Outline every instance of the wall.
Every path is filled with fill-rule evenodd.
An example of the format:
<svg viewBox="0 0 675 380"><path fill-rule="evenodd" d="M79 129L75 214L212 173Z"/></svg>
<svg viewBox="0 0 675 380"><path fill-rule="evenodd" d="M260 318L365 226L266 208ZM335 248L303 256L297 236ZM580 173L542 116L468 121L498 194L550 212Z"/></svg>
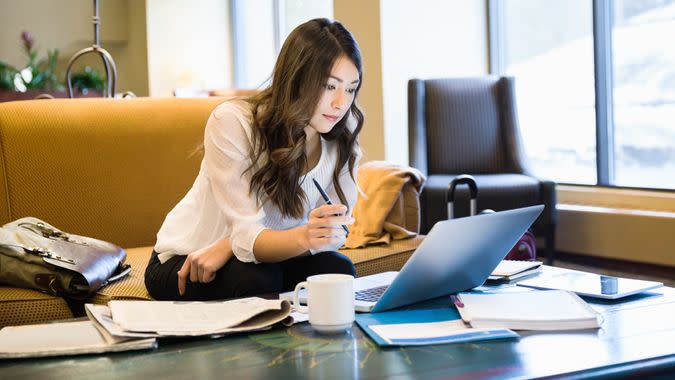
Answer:
<svg viewBox="0 0 675 380"><path fill-rule="evenodd" d="M561 251L598 257L641 262L675 267L675 258L672 253L675 246L675 193L654 191L574 186L558 186L558 202L559 222L557 227L556 248Z"/></svg>
<svg viewBox="0 0 675 380"><path fill-rule="evenodd" d="M382 80L383 84L385 156L387 160L408 165L408 157L407 83L410 78L426 79L430 78L468 76L479 76L488 74L486 2L482 0L418 0L413 2L404 0L381 1Z"/></svg>
<svg viewBox="0 0 675 380"><path fill-rule="evenodd" d="M131 91L138 96L149 96L148 75L147 35L146 28L146 0L130 0L128 8L128 32L130 37L127 44L122 46L119 53L119 70L121 78L120 86L118 88L122 91Z"/></svg>
<svg viewBox="0 0 675 380"><path fill-rule="evenodd" d="M147 41L150 96L172 96L175 88L194 89L221 89L230 87L232 80L232 72L229 31L229 2L225 0L147 0Z"/></svg>
<svg viewBox="0 0 675 380"><path fill-rule="evenodd" d="M23 30L29 31L35 38L39 58L46 58L47 50L58 49L60 58L57 70L64 75L68 60L79 50L91 46L94 40L93 25L91 21L94 10L92 0L62 0L56 1L34 0L3 0L0 15L0 24L2 28L0 35L0 60L19 68L26 64L27 60L23 52L19 38L20 34ZM122 91L131 90L140 95L147 95L147 71L145 45L145 23L144 16L145 0L109 0L100 2L99 6L101 46L111 53L118 69L117 89ZM103 68L97 55L89 54L76 62L76 69L85 65L91 65L103 74Z"/></svg>
<svg viewBox="0 0 675 380"><path fill-rule="evenodd" d="M342 21L355 35L361 47L364 64L364 84L358 100L366 112L366 120L360 141L365 153L365 161L383 159L403 164L408 164L407 139L407 81L411 78L482 75L488 72L487 48L486 5L484 0L454 0L450 1L436 0L421 0L414 2L403 0L373 1L334 0L334 14L336 19Z"/></svg>
<svg viewBox="0 0 675 380"><path fill-rule="evenodd" d="M104 0L99 2L101 25L101 44L114 58L118 73L117 92L131 91L140 96L171 96L176 87L218 89L231 87L232 77L229 25L229 0ZM67 62L74 53L93 44L93 0L2 0L0 44L0 60L18 67L26 64L19 39L20 31L27 30L33 34L40 57L46 57L47 49L60 49L58 71L64 74ZM86 65L94 66L103 74L103 68L97 55L89 54L76 62L76 68Z"/></svg>
<svg viewBox="0 0 675 380"><path fill-rule="evenodd" d="M361 146L364 153L364 161L375 160L381 160L385 158L384 140L383 103L382 70L382 52L380 34L380 0L359 1L355 0L334 0L334 18L342 23L353 33L359 44L361 49L363 65L363 78L362 87L357 100L363 109L366 117L360 140Z"/></svg>

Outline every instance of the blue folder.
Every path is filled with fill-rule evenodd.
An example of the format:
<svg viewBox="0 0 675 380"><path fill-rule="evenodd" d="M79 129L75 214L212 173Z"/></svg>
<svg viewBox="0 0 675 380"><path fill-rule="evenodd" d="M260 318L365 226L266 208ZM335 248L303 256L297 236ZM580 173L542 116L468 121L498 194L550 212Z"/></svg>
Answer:
<svg viewBox="0 0 675 380"><path fill-rule="evenodd" d="M507 329L493 329L485 331L475 331L469 330L465 333L427 338L417 338L386 340L369 327L373 325L413 323L424 323L456 320L460 319L459 314L454 306L446 306L444 307L429 309L415 309L397 310L385 312L357 314L355 320L358 326L374 341L380 346L403 346L422 345L441 344L498 339L518 338L519 334Z"/></svg>

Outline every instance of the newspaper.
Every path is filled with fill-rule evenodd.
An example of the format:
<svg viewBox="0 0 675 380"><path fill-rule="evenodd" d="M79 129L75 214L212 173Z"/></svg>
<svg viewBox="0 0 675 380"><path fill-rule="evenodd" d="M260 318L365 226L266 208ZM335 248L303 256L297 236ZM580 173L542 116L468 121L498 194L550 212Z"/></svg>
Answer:
<svg viewBox="0 0 675 380"><path fill-rule="evenodd" d="M91 319L113 336L131 338L154 337L201 336L218 336L238 332L256 331L266 329L277 323L292 324L290 302L281 300L269 300L255 297L226 301L204 302L140 301L110 301L108 306L86 304L86 310Z"/></svg>
<svg viewBox="0 0 675 380"><path fill-rule="evenodd" d="M7 359L88 354L134 350L151 349L157 347L156 338L138 338L134 339L113 337L101 331L91 320L78 321L16 326L9 326L0 330L0 359Z"/></svg>
<svg viewBox="0 0 675 380"><path fill-rule="evenodd" d="M85 304L85 310L90 320L36 325L6 327L0 330L0 359L87 354L156 348L158 337L203 336L218 337L237 332L248 332L268 329L278 322L289 326L296 322L291 314L291 305L287 300L270 300L253 297L228 301L202 302L130 301L110 301L108 306L103 305Z"/></svg>

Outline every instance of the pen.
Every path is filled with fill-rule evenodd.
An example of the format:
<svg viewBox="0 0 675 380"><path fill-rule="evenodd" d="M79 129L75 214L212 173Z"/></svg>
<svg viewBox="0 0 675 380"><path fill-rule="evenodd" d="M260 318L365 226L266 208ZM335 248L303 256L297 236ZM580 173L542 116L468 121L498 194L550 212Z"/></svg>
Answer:
<svg viewBox="0 0 675 380"><path fill-rule="evenodd" d="M464 305L461 301L457 295L451 295L450 298L454 305L458 308L463 308L464 306Z"/></svg>
<svg viewBox="0 0 675 380"><path fill-rule="evenodd" d="M312 180L314 184L326 203L330 205L334 204L332 202L326 193L320 185L316 180L317 179L312 179ZM343 227L348 236L349 232L348 228L344 225L341 226Z"/></svg>

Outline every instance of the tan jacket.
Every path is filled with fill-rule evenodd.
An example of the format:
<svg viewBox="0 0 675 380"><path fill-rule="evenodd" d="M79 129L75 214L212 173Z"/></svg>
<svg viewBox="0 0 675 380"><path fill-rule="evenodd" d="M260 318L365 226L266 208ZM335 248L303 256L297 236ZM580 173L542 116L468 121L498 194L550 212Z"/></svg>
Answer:
<svg viewBox="0 0 675 380"><path fill-rule="evenodd" d="M409 238L418 234L420 222L419 209L419 194L426 179L420 171L414 168L398 165L383 161L370 161L359 167L357 181L360 191L353 213L355 220L343 248L357 248L375 244L389 244L392 240Z"/></svg>

